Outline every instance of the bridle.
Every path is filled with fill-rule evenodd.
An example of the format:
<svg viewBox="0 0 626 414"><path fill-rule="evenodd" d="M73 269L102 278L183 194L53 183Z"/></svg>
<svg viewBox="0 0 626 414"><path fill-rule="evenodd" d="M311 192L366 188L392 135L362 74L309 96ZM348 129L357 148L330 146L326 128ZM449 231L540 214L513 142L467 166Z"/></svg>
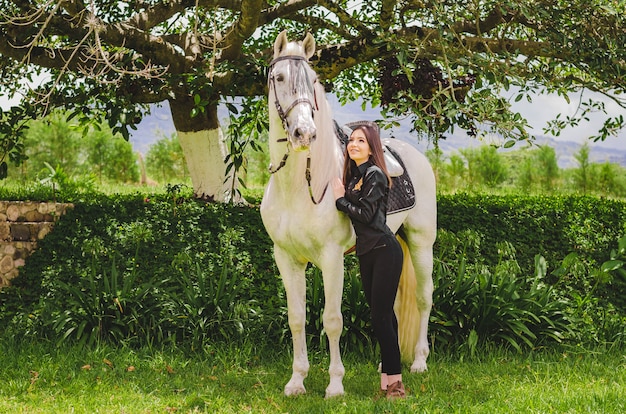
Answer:
<svg viewBox="0 0 626 414"><path fill-rule="evenodd" d="M274 92L274 103L284 128L288 132L288 128L289 126L287 118L288 114L299 104L308 104L313 112L316 108L316 104L315 107L309 98L300 98L296 99L284 110L280 104L276 90L276 80L272 72L274 65L278 62L286 60L295 61L299 63L308 61L304 56L291 55L293 56L281 56L272 60L269 67L269 73L271 74L268 79L268 85ZM306 77L307 85L311 84L308 74L304 72ZM313 95L315 89L311 88Z"/></svg>
<svg viewBox="0 0 626 414"><path fill-rule="evenodd" d="M313 96L314 102L307 98L297 98L284 110L279 101L276 89L276 80L272 72L274 65L278 62L286 60L294 61L298 64L308 61L305 57L296 55L279 56L271 61L269 67L268 88L274 92L274 104L285 131L289 135L289 124L287 118L289 114L297 105L304 104L309 105L313 114L318 107L317 106L314 86L310 87ZM305 175L307 180L310 197L314 204L318 204L324 196L326 188L318 201L315 200L311 186L311 173L310 168L311 160L310 149L307 158L307 162ZM270 174L277 173L286 163L290 152L290 145L287 145L287 150L276 169L270 163L269 170ZM307 72L303 71L306 78L307 85L311 85L318 81L316 79L311 83ZM288 137L277 139L277 142L288 142Z"/></svg>

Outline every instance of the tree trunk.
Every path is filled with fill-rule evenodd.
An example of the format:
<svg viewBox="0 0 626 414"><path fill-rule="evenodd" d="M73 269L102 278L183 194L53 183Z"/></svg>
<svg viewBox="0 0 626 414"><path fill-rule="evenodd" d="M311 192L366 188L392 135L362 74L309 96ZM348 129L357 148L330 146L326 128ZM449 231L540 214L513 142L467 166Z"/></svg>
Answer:
<svg viewBox="0 0 626 414"><path fill-rule="evenodd" d="M211 104L206 106L203 112L192 118L190 114L195 105L192 98L178 98L169 102L175 127L191 178L195 196L203 200L219 202L241 201L237 191L233 194L234 171L229 172L229 177L225 175L226 167L225 158L227 154L226 146L217 115L217 104Z"/></svg>

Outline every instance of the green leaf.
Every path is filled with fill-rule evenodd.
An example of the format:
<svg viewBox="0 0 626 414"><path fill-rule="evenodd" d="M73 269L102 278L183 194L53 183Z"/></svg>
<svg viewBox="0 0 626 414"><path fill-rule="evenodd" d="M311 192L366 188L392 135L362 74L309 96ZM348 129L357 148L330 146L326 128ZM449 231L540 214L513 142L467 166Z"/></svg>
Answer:
<svg viewBox="0 0 626 414"><path fill-rule="evenodd" d="M622 260L611 260L604 262L601 266L601 271L604 272L610 272L618 269L623 267L624 263Z"/></svg>

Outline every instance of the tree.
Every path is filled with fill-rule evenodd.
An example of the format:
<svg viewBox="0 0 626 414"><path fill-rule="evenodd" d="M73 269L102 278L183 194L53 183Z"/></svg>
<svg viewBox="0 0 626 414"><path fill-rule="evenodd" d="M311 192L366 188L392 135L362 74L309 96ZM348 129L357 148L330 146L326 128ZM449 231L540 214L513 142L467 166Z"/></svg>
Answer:
<svg viewBox="0 0 626 414"><path fill-rule="evenodd" d="M578 152L574 154L574 158L576 159L578 167L573 172L574 187L584 194L588 193L592 186L592 168L589 156L590 156L590 150L589 145L586 143L581 146Z"/></svg>
<svg viewBox="0 0 626 414"><path fill-rule="evenodd" d="M182 150L176 137L173 133L170 137L164 137L160 139L155 143L150 146L146 155L146 170L151 176L160 182L164 183L170 180L184 181L188 175L185 166Z"/></svg>
<svg viewBox="0 0 626 414"><path fill-rule="evenodd" d="M592 164L592 168L596 192L604 196L612 196L610 195L621 197L624 195L624 181L622 177L624 177L624 169L617 164L608 162L604 162L599 164Z"/></svg>
<svg viewBox="0 0 626 414"><path fill-rule="evenodd" d="M56 111L42 119L30 121L24 136L26 161L22 164L20 169L14 168L9 169L9 176L23 181L37 179L50 174L49 168L60 169L65 174L73 178L92 175L101 181L105 179L114 182L136 182L139 178L139 171L136 158L133 152L131 143L125 140L119 135L114 135L106 125L95 125L95 128L88 128L84 137L77 131L78 125L76 121L68 122L65 115L61 111Z"/></svg>
<svg viewBox="0 0 626 414"><path fill-rule="evenodd" d="M533 157L537 167L537 175L544 190L548 191L552 190L558 177L559 169L555 149L547 145L542 145L535 153Z"/></svg>
<svg viewBox="0 0 626 414"><path fill-rule="evenodd" d="M497 152L497 148L491 145L483 145L478 148L468 148L461 150L467 161L470 174L474 179L491 188L495 188L506 180L508 173L507 167L504 162L502 156Z"/></svg>
<svg viewBox="0 0 626 414"><path fill-rule="evenodd" d="M233 169L226 175L226 148L217 113L218 104L240 97L244 109L265 101L267 68L272 56L272 43L279 31L286 29L293 39L311 31L317 42L316 55L310 60L321 80L345 102L359 97L384 107L386 117L410 114L416 130L436 140L456 124L474 135L484 130L513 139L529 139L524 118L510 111L510 104L500 92L515 87L517 99L530 99L531 92L555 92L562 95L583 90L599 91L625 106L619 95L624 92L626 35L623 29L626 3L616 0L552 0L486 1L375 0L360 2L325 0L152 0L123 2L104 0L0 0L0 64L3 94L25 94L21 104L0 115L1 148L0 177L5 175L7 161L20 162L20 136L25 118L39 116L54 107L63 107L85 121L105 119L112 128L127 138L130 130L149 110L149 104L168 102L197 197L221 201L232 198ZM585 118L586 112L603 108L599 102L581 100L581 112L554 125L555 130ZM625 126L622 118L608 118L597 138L603 139ZM24 90L24 78L34 81L42 74L44 80L32 90ZM244 115L232 121L244 128L257 125Z"/></svg>
<svg viewBox="0 0 626 414"><path fill-rule="evenodd" d="M517 184L521 190L529 194L532 190L534 182L536 178L536 169L534 165L533 160L531 156L523 157L521 161L518 165L518 171Z"/></svg>
<svg viewBox="0 0 626 414"><path fill-rule="evenodd" d="M92 173L96 175L101 183L105 179L109 181L116 182L134 183L139 181L139 167L131 144L118 135L114 136L108 128L102 128L102 129L91 131L84 145L87 162L84 167L90 170L83 173Z"/></svg>
<svg viewBox="0 0 626 414"><path fill-rule="evenodd" d="M442 171L444 163L444 155L442 150L437 146L431 149L426 151L426 155L432 167L433 171L435 175L435 179L438 184L441 183L442 177Z"/></svg>
<svg viewBox="0 0 626 414"><path fill-rule="evenodd" d="M459 150L464 159L464 161L467 167L465 176L466 178L467 187L470 189L474 189L476 186L481 184L480 177L478 173L479 151L475 148L470 148L464 148Z"/></svg>
<svg viewBox="0 0 626 414"><path fill-rule="evenodd" d="M450 156L449 160L449 164L447 164L445 170L447 174L450 188L456 190L462 182L464 176L466 171L465 162L462 156L457 153L455 153Z"/></svg>
<svg viewBox="0 0 626 414"><path fill-rule="evenodd" d="M41 173L48 175L46 163L55 168L61 168L66 174L74 175L79 173L81 163L80 154L80 135L72 125L65 120L65 116L60 111L56 111L45 118L30 122L24 138L25 144L25 154L28 158L20 174L22 178L37 179ZM11 170L12 175L19 172Z"/></svg>
<svg viewBox="0 0 626 414"><path fill-rule="evenodd" d="M586 193L591 193L606 197L624 197L626 194L626 169L618 164L610 162L602 162L598 163L590 162L582 148L581 151L576 155L579 162L579 166L570 172L576 189L581 190Z"/></svg>

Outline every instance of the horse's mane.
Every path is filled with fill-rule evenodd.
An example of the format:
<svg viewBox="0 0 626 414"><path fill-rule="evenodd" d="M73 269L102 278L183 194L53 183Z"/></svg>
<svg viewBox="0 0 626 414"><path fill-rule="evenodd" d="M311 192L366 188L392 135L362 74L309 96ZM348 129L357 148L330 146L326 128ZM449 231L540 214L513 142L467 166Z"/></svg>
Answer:
<svg viewBox="0 0 626 414"><path fill-rule="evenodd" d="M336 134L331 109L327 99L323 85L319 81L314 84L316 104L318 108L315 114L315 122L317 130L317 137L311 146L311 161L312 189L315 199L318 200L323 196L325 190L332 193L331 181L336 177L341 177L341 173L343 166L343 149Z"/></svg>

